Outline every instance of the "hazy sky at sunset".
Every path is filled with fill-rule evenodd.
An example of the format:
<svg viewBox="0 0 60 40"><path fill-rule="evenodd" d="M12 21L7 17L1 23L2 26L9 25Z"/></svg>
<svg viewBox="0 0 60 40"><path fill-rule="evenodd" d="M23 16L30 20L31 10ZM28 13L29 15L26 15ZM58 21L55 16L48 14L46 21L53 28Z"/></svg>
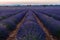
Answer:
<svg viewBox="0 0 60 40"><path fill-rule="evenodd" d="M0 4L60 4L60 0L0 0Z"/></svg>

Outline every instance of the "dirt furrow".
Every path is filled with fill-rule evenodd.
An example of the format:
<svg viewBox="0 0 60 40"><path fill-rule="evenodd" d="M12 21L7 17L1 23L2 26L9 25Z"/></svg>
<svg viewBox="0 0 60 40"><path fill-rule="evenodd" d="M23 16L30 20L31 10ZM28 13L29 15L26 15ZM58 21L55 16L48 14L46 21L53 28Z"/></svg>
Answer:
<svg viewBox="0 0 60 40"><path fill-rule="evenodd" d="M42 28L46 35L46 40L56 40L52 38L54 37L51 35L50 34L46 27L44 25L38 17L34 14L33 14L41 28Z"/></svg>
<svg viewBox="0 0 60 40"><path fill-rule="evenodd" d="M20 21L15 30L14 30L10 33L8 38L6 39L9 40L17 40L15 39L18 31L20 27L24 21L26 17L24 15L24 18Z"/></svg>

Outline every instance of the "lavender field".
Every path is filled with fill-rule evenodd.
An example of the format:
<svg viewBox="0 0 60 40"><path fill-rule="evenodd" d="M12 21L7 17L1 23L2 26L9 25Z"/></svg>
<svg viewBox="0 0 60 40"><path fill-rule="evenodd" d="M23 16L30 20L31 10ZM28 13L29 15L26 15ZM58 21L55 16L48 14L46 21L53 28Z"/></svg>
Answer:
<svg viewBox="0 0 60 40"><path fill-rule="evenodd" d="M14 7L10 6L12 7L0 7L0 40L60 40L60 7Z"/></svg>

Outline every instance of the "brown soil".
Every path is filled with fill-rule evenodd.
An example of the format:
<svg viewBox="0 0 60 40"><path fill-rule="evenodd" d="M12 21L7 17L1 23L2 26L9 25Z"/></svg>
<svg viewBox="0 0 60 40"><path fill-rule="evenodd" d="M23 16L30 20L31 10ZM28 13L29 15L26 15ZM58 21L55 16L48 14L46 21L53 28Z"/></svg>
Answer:
<svg viewBox="0 0 60 40"><path fill-rule="evenodd" d="M18 31L20 27L24 21L25 19L25 15L24 17L18 24L15 30L14 30L10 33L8 38L6 39L9 40L17 40L15 39Z"/></svg>
<svg viewBox="0 0 60 40"><path fill-rule="evenodd" d="M50 33L41 21L34 13L33 15L36 19L38 23L45 33L46 35L46 40L55 40L51 34L50 36ZM9 40L16 40L16 36L18 31L20 27L24 21L26 17L24 15L24 17L20 23L19 21L19 24L17 26L15 30L10 33L8 38L6 39Z"/></svg>
<svg viewBox="0 0 60 40"><path fill-rule="evenodd" d="M35 17L38 23L45 33L46 35L46 40L54 40L52 35L50 35L50 33L41 21L35 14L33 14Z"/></svg>

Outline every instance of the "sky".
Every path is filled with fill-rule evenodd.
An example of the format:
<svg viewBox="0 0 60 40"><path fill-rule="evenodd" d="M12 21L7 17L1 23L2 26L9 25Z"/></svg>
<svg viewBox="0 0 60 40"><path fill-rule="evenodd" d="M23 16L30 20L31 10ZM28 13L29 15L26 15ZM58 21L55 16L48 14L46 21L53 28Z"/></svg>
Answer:
<svg viewBox="0 0 60 40"><path fill-rule="evenodd" d="M0 0L0 5L7 5L18 4L27 4L29 5L32 4L30 5L35 4L40 4L38 5L45 4L59 4L60 6L60 0Z"/></svg>

